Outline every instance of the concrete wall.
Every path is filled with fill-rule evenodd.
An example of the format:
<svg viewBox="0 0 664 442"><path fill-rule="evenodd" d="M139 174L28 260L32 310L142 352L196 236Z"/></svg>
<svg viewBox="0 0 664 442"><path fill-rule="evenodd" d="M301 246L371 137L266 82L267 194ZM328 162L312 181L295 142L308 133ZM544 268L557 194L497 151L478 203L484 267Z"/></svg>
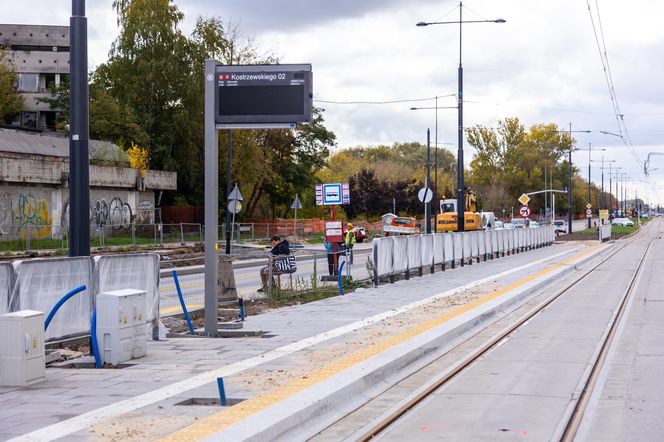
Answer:
<svg viewBox="0 0 664 442"><path fill-rule="evenodd" d="M60 239L68 227L69 217L68 159L36 156L23 158L0 157L0 240L25 238L27 228L32 239L49 238ZM131 223L148 224L155 222L155 190L176 188L176 172L147 171L145 177L141 181L137 170L129 168L90 166L90 226L95 227L103 227L115 230L129 230Z"/></svg>
<svg viewBox="0 0 664 442"><path fill-rule="evenodd" d="M7 239L26 238L26 228L30 229L31 239L52 238L61 238L68 227L69 217L69 194L67 189L36 185L37 186L14 185L7 183L0 183L0 240ZM90 190L90 226L95 227L107 227L113 230L129 230L131 223L154 223L154 191L140 192L136 190L118 189L94 189Z"/></svg>

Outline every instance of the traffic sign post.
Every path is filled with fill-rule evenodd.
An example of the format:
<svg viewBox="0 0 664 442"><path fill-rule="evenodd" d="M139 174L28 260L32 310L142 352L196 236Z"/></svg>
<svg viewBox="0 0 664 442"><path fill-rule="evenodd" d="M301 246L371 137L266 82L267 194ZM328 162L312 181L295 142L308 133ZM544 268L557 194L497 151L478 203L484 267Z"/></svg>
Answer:
<svg viewBox="0 0 664 442"><path fill-rule="evenodd" d="M528 218L530 214L530 210L529 207L524 205L519 208L519 211L520 215L524 218Z"/></svg>
<svg viewBox="0 0 664 442"><path fill-rule="evenodd" d="M530 197L524 193L518 199L518 200L523 206L527 206L528 202L530 201Z"/></svg>
<svg viewBox="0 0 664 442"><path fill-rule="evenodd" d="M430 188L424 187L418 191L418 198L421 202L426 204L431 202L433 195L433 193Z"/></svg>
<svg viewBox="0 0 664 442"><path fill-rule="evenodd" d="M290 208L294 209L294 227L293 234L295 240L296 238L296 230L297 214L297 210L302 208L302 205L299 199L298 194L296 194L295 199L292 204Z"/></svg>

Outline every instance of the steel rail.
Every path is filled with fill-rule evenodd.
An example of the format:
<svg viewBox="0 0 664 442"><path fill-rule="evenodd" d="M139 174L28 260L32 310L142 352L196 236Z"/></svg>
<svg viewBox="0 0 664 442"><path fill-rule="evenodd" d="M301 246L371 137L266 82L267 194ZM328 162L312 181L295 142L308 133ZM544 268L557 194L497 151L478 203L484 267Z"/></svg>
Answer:
<svg viewBox="0 0 664 442"><path fill-rule="evenodd" d="M591 268L559 290L518 319L495 335L465 357L436 380L430 383L428 387L409 400L392 413L382 419L375 425L362 434L355 440L362 441L368 441L374 438L439 389L460 374L468 367L531 319L605 263L632 242L634 238L630 239Z"/></svg>

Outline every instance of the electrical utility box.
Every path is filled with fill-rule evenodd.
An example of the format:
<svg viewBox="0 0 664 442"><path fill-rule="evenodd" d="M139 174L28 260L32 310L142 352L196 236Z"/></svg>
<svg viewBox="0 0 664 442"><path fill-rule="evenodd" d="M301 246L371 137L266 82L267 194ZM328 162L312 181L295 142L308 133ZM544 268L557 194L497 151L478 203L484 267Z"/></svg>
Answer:
<svg viewBox="0 0 664 442"><path fill-rule="evenodd" d="M96 300L96 332L98 348L102 363L116 365L137 358L145 356L147 352L146 332L147 314L147 299L145 291L129 289L100 293Z"/></svg>
<svg viewBox="0 0 664 442"><path fill-rule="evenodd" d="M0 386L24 386L45 380L44 312L27 310L0 315Z"/></svg>

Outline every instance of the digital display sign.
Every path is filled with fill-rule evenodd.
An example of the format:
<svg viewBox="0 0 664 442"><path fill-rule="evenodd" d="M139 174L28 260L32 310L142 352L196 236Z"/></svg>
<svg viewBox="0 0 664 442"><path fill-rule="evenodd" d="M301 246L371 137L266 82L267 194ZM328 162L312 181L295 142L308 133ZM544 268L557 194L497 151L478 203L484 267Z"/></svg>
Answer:
<svg viewBox="0 0 664 442"><path fill-rule="evenodd" d="M311 65L261 65L231 66L217 65L215 83L215 123L222 125L233 125L238 128L243 125L284 124L310 121L312 110L312 76Z"/></svg>

